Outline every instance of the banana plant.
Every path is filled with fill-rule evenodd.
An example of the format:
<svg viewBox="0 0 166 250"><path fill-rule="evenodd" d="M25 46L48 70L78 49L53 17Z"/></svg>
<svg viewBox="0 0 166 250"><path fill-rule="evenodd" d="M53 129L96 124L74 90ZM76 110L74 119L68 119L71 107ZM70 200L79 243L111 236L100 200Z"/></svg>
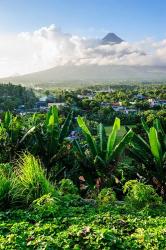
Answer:
<svg viewBox="0 0 166 250"><path fill-rule="evenodd" d="M142 172L146 177L149 180L160 189L160 191L164 196L166 193L166 134L159 120L158 119L154 120L153 125L153 126L149 128L144 120L142 118L142 125L145 131L146 135L146 137L144 138L138 134L134 134L132 140L131 139L129 150L130 150L130 154L139 164L143 166L143 171Z"/></svg>
<svg viewBox="0 0 166 250"><path fill-rule="evenodd" d="M50 171L53 165L55 165L56 161L62 157L63 157L66 152L65 138L69 135L69 131L70 131L73 114L70 112L65 120L61 126L59 117L58 113L58 110L56 106L52 106L46 115L45 120L38 124L36 128L36 130L32 139L32 147L28 148L31 150L32 148L32 153L39 155L42 160L47 168L48 173Z"/></svg>
<svg viewBox="0 0 166 250"><path fill-rule="evenodd" d="M93 176L97 178L99 177L103 178L111 176L116 167L117 163L120 159L122 153L132 138L133 134L133 130L129 130L117 143L117 135L120 128L120 119L118 118L115 119L113 127L111 133L107 137L103 124L99 123L97 130L98 132L96 137L92 135L83 118L79 116L77 119L78 124L81 129L84 136L85 141L84 142L76 140L74 142L75 151L78 158L84 166L84 174L88 176L89 178L93 178Z"/></svg>
<svg viewBox="0 0 166 250"><path fill-rule="evenodd" d="M1 158L2 162L6 160L4 159L7 158L7 160L12 160L20 150L23 150L27 148L23 146L23 143L30 134L34 132L35 128L36 127L32 127L25 130L24 126L22 123L20 118L16 116L13 116L11 112L7 111L9 112L6 112L3 119L1 120L0 125L0 142L1 154Z"/></svg>

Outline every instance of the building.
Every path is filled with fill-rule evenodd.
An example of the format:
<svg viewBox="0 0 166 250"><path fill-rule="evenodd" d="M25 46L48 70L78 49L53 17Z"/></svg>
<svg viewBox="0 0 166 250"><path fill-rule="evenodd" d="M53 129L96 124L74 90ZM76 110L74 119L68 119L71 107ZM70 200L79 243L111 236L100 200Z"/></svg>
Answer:
<svg viewBox="0 0 166 250"><path fill-rule="evenodd" d="M39 101L44 102L50 103L54 103L56 100L55 96L51 95L47 95L49 96L44 96L39 98Z"/></svg>
<svg viewBox="0 0 166 250"><path fill-rule="evenodd" d="M134 95L134 98L139 100L143 100L146 99L146 96L145 96L141 94L136 94L138 95Z"/></svg>
<svg viewBox="0 0 166 250"><path fill-rule="evenodd" d="M52 106L56 106L59 110L60 109L64 107L68 105L67 104L63 102L62 104L62 102L60 103L54 102L56 103L48 103L48 108Z"/></svg>

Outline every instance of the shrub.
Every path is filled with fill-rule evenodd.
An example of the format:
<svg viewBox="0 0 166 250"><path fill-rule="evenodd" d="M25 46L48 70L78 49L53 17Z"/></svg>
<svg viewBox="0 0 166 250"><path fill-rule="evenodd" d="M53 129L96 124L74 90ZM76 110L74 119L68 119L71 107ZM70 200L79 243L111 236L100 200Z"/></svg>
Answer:
<svg viewBox="0 0 166 250"><path fill-rule="evenodd" d="M18 163L16 174L12 182L12 188L11 192L13 201L14 202L24 205L29 204L38 198L45 194L52 193L54 193L54 188L46 177L43 169L42 168L40 161L36 159L33 155L29 154L23 154Z"/></svg>
<svg viewBox="0 0 166 250"><path fill-rule="evenodd" d="M63 179L60 181L60 185L59 189L60 193L64 195L67 194L76 194L78 193L78 189L77 188L70 179Z"/></svg>
<svg viewBox="0 0 166 250"><path fill-rule="evenodd" d="M55 197L55 196L53 197L50 193L45 195L33 201L32 206L31 206L33 211L41 218L46 217L55 216L59 208L59 205L60 199Z"/></svg>
<svg viewBox="0 0 166 250"><path fill-rule="evenodd" d="M0 206L2 207L6 207L9 203L9 194L11 183L10 176L11 168L10 164L0 164Z"/></svg>
<svg viewBox="0 0 166 250"><path fill-rule="evenodd" d="M154 205L161 205L162 201L162 199L156 192L151 185L146 185L143 183L139 182L136 180L131 180L127 182L126 182L123 188L124 193L128 192L125 198L125 201L127 205L137 209L147 207L151 207Z"/></svg>
<svg viewBox="0 0 166 250"><path fill-rule="evenodd" d="M98 201L99 205L106 205L114 203L116 200L116 195L114 191L110 188L103 188L98 195Z"/></svg>

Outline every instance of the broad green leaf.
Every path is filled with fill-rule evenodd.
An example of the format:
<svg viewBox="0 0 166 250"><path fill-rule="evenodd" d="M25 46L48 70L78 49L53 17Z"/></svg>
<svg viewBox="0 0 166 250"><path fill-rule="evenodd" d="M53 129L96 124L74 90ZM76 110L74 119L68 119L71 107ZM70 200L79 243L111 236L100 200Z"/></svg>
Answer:
<svg viewBox="0 0 166 250"><path fill-rule="evenodd" d="M56 106L52 106L52 108L51 106L47 114L46 119L46 125L48 126L53 125L51 126L56 125L58 126L59 122L58 114L58 110Z"/></svg>
<svg viewBox="0 0 166 250"><path fill-rule="evenodd" d="M60 131L59 138L59 142L62 142L64 138L68 136L70 127L71 125L73 115L72 111L71 113L69 113Z"/></svg>
<svg viewBox="0 0 166 250"><path fill-rule="evenodd" d="M83 159L87 158L86 157L83 150L82 149L81 145L80 144L77 140L74 140L73 143L75 149L82 158Z"/></svg>
<svg viewBox="0 0 166 250"><path fill-rule="evenodd" d="M110 154L111 156L112 150L113 150L117 135L118 130L120 130L120 119L118 118L116 118L114 122L113 128L108 138L107 147L107 158L109 158Z"/></svg>
<svg viewBox="0 0 166 250"><path fill-rule="evenodd" d="M134 134L130 143L130 144L139 156L141 158L142 158L143 161L149 161L147 160L151 157L151 153L150 146L148 144L141 136L134 133Z"/></svg>
<svg viewBox="0 0 166 250"><path fill-rule="evenodd" d="M49 117L49 121L48 126L52 126L53 127L55 123L55 120L53 115L52 115Z"/></svg>
<svg viewBox="0 0 166 250"><path fill-rule="evenodd" d="M94 157L95 156L97 155L97 150L96 143L90 131L86 125L85 122L82 117L79 116L77 119L78 124L80 128L81 128L84 135L88 144L90 150Z"/></svg>
<svg viewBox="0 0 166 250"><path fill-rule="evenodd" d="M124 149L125 149L126 145L128 145L132 138L134 134L134 132L130 129L126 134L121 140L115 147L111 155L110 154L110 159L108 160L115 160L120 156Z"/></svg>
<svg viewBox="0 0 166 250"><path fill-rule="evenodd" d="M145 118L141 118L141 122L143 127L147 134L149 133L149 128L147 124L144 119Z"/></svg>
<svg viewBox="0 0 166 250"><path fill-rule="evenodd" d="M95 159L96 163L98 161L101 165L102 166L106 167L106 163L101 157L97 155Z"/></svg>
<svg viewBox="0 0 166 250"><path fill-rule="evenodd" d="M162 157L162 151L160 143L158 139L158 135L156 129L153 127L151 127L149 133L149 140L151 151L153 155L158 163L161 163Z"/></svg>
<svg viewBox="0 0 166 250"><path fill-rule="evenodd" d="M25 140L27 136L34 132L34 130L37 128L35 126L33 127L27 131L20 141L19 142L20 144Z"/></svg>
<svg viewBox="0 0 166 250"><path fill-rule="evenodd" d="M58 108L56 106L52 106L52 114L54 117L54 122L58 124L59 124L58 112Z"/></svg>
<svg viewBox="0 0 166 250"><path fill-rule="evenodd" d="M12 120L12 116L11 112L7 111L5 114L5 120L4 118L5 128L8 128Z"/></svg>
<svg viewBox="0 0 166 250"><path fill-rule="evenodd" d="M100 152L103 153L105 152L102 152L106 150L106 146L107 138L104 126L102 126L104 125L100 123L98 126L98 132L99 140L99 144Z"/></svg>
<svg viewBox="0 0 166 250"><path fill-rule="evenodd" d="M80 116L78 116L77 121L79 126L85 133L90 135L91 136L92 136L90 131L86 125L84 119Z"/></svg>

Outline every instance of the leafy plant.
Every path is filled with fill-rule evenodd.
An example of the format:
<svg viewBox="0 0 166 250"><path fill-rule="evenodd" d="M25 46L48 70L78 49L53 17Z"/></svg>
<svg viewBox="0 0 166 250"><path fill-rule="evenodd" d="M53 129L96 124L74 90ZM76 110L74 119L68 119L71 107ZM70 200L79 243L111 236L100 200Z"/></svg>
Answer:
<svg viewBox="0 0 166 250"><path fill-rule="evenodd" d="M61 125L59 121L60 119L58 114L58 110L56 106L52 106L46 115L45 119L41 123L37 122L35 133L33 133L33 137L31 138L31 142L29 146L29 150L34 154L38 155L42 160L47 168L48 174L52 169L52 167L56 164L58 160L63 162L63 159L67 152L66 147L67 147L65 139L69 134L70 128L71 128L72 116L72 112L68 114L67 118L65 120L62 125ZM37 115L34 119L38 119Z"/></svg>
<svg viewBox="0 0 166 250"><path fill-rule="evenodd" d="M84 143L77 141L73 142L77 153L77 156L82 163L84 167L84 174L87 178L89 174L89 179L101 177L107 178L111 177L120 158L126 146L130 141L133 135L132 130L129 130L117 143L117 134L120 127L120 119L116 118L114 122L113 128L109 136L107 138L104 126L101 124L99 124L98 129L98 134L96 138L92 135L83 118L78 117L77 121L79 126L82 130L85 139Z"/></svg>
<svg viewBox="0 0 166 250"><path fill-rule="evenodd" d="M139 182L136 180L131 180L127 182L126 182L123 189L124 193L128 193L127 194L125 198L125 203L126 201L127 205L137 209L140 208L148 207L152 207L155 205L161 205L162 201L162 199L156 192L153 187L149 185L145 185L144 183Z"/></svg>
<svg viewBox="0 0 166 250"><path fill-rule="evenodd" d="M1 161L4 162L13 160L16 156L16 155L19 151L23 151L27 146L28 145L23 145L23 143L29 135L33 133L35 129L35 127L28 128L26 131L22 123L20 118L16 116L12 116L14 115L9 111L4 114L4 118L1 120L0 125L0 141L1 157Z"/></svg>
<svg viewBox="0 0 166 250"><path fill-rule="evenodd" d="M163 129L159 120L155 120L153 124L153 127L149 128L146 123L142 119L142 125L147 135L145 139L141 136L139 134L135 134L130 142L131 147L129 148L131 156L139 163L143 164L144 168L143 169L143 173L147 179L151 181L160 191L162 195L165 195L166 189L166 135Z"/></svg>
<svg viewBox="0 0 166 250"><path fill-rule="evenodd" d="M114 204L114 203L116 200L116 195L114 191L110 188L103 188L98 195L98 201L99 205L106 206L104 205Z"/></svg>
<svg viewBox="0 0 166 250"><path fill-rule="evenodd" d="M40 218L52 217L56 215L59 209L60 201L61 200L57 197L53 196L49 193L50 194L46 194L37 199L32 202L31 208L34 213L38 215L39 219Z"/></svg>
<svg viewBox="0 0 166 250"><path fill-rule="evenodd" d="M10 194L9 196L11 185L11 165L7 164L0 164L0 206L3 208L7 207L9 205L10 201Z"/></svg>
<svg viewBox="0 0 166 250"><path fill-rule="evenodd" d="M66 194L76 194L78 193L78 189L77 188L70 179L62 179L60 182L59 190L61 194L65 195Z"/></svg>

